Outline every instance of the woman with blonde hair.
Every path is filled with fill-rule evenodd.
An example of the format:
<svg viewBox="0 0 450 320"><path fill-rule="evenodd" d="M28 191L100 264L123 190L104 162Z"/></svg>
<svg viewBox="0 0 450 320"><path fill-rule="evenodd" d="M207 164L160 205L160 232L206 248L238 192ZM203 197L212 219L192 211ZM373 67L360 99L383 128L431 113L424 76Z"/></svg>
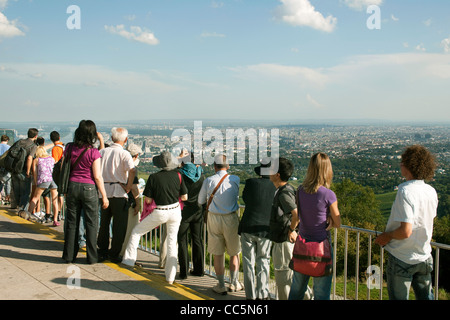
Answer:
<svg viewBox="0 0 450 320"><path fill-rule="evenodd" d="M336 195L330 188L331 183L333 176L332 166L329 157L324 153L320 152L315 154L311 157L306 176L304 181L299 187L297 191L297 206L299 221L298 232L302 238L309 242L321 242L328 239L331 244L329 230L332 228L339 228L341 223L340 218ZM314 277L313 291L315 300L330 300L332 274L320 277ZM307 289L308 283L310 276L294 271L294 275L289 297L290 300L302 300Z"/></svg>
<svg viewBox="0 0 450 320"><path fill-rule="evenodd" d="M53 179L52 175L55 162L54 158L47 153L46 149L42 146L38 146L35 154L35 158L32 163L33 171L34 183L36 187L35 191L30 201L28 211L25 210L26 218L31 218L31 212L33 212L37 205L43 192L47 189L50 189L52 203L53 217L54 217L53 226L58 226L61 224L57 221L58 211L58 199L57 186Z"/></svg>

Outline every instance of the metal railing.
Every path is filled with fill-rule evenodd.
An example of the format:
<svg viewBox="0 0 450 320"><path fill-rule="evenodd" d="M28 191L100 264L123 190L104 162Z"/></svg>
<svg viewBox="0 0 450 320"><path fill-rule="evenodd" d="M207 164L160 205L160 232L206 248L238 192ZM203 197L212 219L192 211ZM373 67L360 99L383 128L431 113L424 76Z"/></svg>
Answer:
<svg viewBox="0 0 450 320"><path fill-rule="evenodd" d="M360 273L360 237L362 233L368 236L367 265L366 274L376 280L376 287L378 287L379 293L379 299L383 300L383 292L384 256L384 248L380 247L379 265L376 265L376 271L373 275L372 260L373 256L372 241L375 237L381 233L376 231L347 226L341 226L340 230L344 231L344 255L343 259L344 263L343 288L343 298L347 300L348 264L348 246L349 234L350 232L355 233L356 239L355 243L356 247L355 260L355 277L354 281L355 287L355 300L359 300L359 293L360 281L359 277ZM440 260L440 250L450 250L450 245L433 242L431 242L431 246L435 249L434 256L434 294L435 300L439 300L439 282ZM334 299L337 296L336 291L336 267L338 258L334 260L333 289L332 295ZM334 234L334 244L339 243L338 242L338 235L339 229L335 229ZM367 283L367 300L370 300L370 293L372 286ZM334 245L334 257L337 257L337 246Z"/></svg>
<svg viewBox="0 0 450 320"><path fill-rule="evenodd" d="M367 265L371 268L367 268L365 272L367 276L366 283L367 291L366 300L370 300L373 288L367 281L375 279L375 286L379 292L379 299L383 300L383 289L384 259L384 248L377 246L380 249L378 265L372 265L374 251L372 247L372 243L374 239L380 232L371 230L347 226L342 226L334 231L333 248L334 252L333 283L331 299L336 300L343 300L350 299L347 294L349 278L348 276L349 266L349 234L355 235L355 266L354 279L350 280L350 283L354 281L354 299L358 300L361 283L360 278L360 253L361 235L367 235ZM165 237L164 232L164 224L158 228L151 231L142 237L139 248L153 254L160 255L161 241ZM440 250L450 250L450 245L432 242L431 244L434 249L434 282L434 295L436 301L439 297L439 291ZM207 232L206 225L203 229L204 257L205 273L212 276L215 276L212 260L206 249L207 243ZM344 232L343 243L344 241L343 257L337 253L338 233ZM269 286L272 296L276 298L276 285L274 279L270 279ZM338 278L337 273L337 269L338 261L343 262L343 276ZM337 294L337 284L343 281L342 288L342 293ZM242 280L243 276L241 272L239 278ZM227 269L225 275L229 276ZM372 272L375 268L376 272Z"/></svg>

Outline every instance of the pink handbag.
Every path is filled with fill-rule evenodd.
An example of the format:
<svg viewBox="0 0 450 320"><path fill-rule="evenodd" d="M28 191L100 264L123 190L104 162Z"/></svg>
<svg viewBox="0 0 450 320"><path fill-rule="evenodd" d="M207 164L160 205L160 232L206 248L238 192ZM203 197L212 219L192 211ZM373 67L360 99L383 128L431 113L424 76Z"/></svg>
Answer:
<svg viewBox="0 0 450 320"><path fill-rule="evenodd" d="M293 270L303 274L315 277L327 276L332 274L332 267L331 246L328 238L321 242L316 242L312 241L308 242L303 239L299 233L294 247L293 256L289 266Z"/></svg>

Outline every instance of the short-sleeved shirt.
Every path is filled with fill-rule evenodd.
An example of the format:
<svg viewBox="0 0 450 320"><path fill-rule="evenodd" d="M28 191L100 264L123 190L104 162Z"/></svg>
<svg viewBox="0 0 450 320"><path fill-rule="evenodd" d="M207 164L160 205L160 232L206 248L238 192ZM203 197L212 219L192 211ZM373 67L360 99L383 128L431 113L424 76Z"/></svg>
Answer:
<svg viewBox="0 0 450 320"><path fill-rule="evenodd" d="M38 161L37 166L37 185L47 182L49 182L53 181L53 179L52 175L55 162L53 157L49 156L49 157L42 158L38 158L37 161Z"/></svg>
<svg viewBox="0 0 450 320"><path fill-rule="evenodd" d="M326 239L328 235L327 229L327 218L329 215L329 208L333 203L337 201L337 197L333 191L325 187L321 186L316 193L312 194L307 193L304 191L302 186L300 186L297 191L298 207L299 208L298 212L300 220L299 225L299 234L305 239L320 242Z"/></svg>
<svg viewBox="0 0 450 320"><path fill-rule="evenodd" d="M270 219L269 232L269 239L275 242L279 243L284 242L288 240L288 233L292 217L292 211L297 208L295 197L295 189L289 184L285 184L277 189L273 200Z"/></svg>
<svg viewBox="0 0 450 320"><path fill-rule="evenodd" d="M127 194L120 183L127 184L129 171L135 167L130 153L123 148L120 144L114 143L112 145L99 151L102 157L102 158L100 167L104 182L106 194L108 198L126 198Z"/></svg>
<svg viewBox="0 0 450 320"><path fill-rule="evenodd" d="M239 208L238 200L239 198L239 192L240 178L235 175L228 175L223 181L217 190L208 209L211 212L219 214L226 214L236 212ZM198 196L198 203L202 205L208 202L210 196L220 181L228 172L224 170L220 170L213 175L204 180Z"/></svg>
<svg viewBox="0 0 450 320"><path fill-rule="evenodd" d="M92 168L93 162L101 157L100 152L95 148L88 148L88 150L84 153L83 157L72 171L70 176L69 181L81 183L91 184L95 184ZM85 148L80 148L76 146L71 144L66 147L64 153L65 158L70 150L72 150L71 155L71 160L72 166Z"/></svg>
<svg viewBox="0 0 450 320"><path fill-rule="evenodd" d="M18 141L17 144L25 149L27 153L27 157L30 157L34 158L37 148L37 146L35 142L29 138L25 139L23 139ZM23 170L24 170L25 172L27 163L25 161Z"/></svg>
<svg viewBox="0 0 450 320"><path fill-rule="evenodd" d="M386 232L392 231L400 227L402 222L404 222L412 224L412 233L409 238L401 240L391 240L385 247L386 250L399 260L409 264L416 264L427 260L431 254L431 248L430 244L433 230L433 220L436 216L438 203L438 197L434 188L427 184L422 180L411 180L404 183L400 184L395 200L393 204L386 228Z"/></svg>
<svg viewBox="0 0 450 320"><path fill-rule="evenodd" d="M10 147L9 145L4 143L0 143L0 156L4 154L4 152L6 152Z"/></svg>
<svg viewBox="0 0 450 320"><path fill-rule="evenodd" d="M145 196L151 198L155 200L156 205L168 205L178 203L180 195L188 194L188 191L183 179L182 177L180 182L180 178L178 170L172 170L170 171L162 170L158 172L150 175L147 181L143 194Z"/></svg>

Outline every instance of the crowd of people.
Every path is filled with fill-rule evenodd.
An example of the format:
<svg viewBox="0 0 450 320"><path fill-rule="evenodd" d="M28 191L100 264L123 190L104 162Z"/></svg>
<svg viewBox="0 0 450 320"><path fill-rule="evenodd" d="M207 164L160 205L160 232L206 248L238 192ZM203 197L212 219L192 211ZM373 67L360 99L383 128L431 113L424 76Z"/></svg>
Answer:
<svg viewBox="0 0 450 320"><path fill-rule="evenodd" d="M166 281L171 285L175 280L179 264L178 279L204 275L203 228L207 228L207 250L212 255L217 284L211 289L218 294L224 295L228 292L244 290L246 299L253 300L270 299L269 285L271 258L273 265L276 287L276 296L278 300L330 299L332 277L330 273L313 277L312 291L308 286L311 276L295 269L292 264L294 247L300 238L304 242L331 242L330 230L341 226L337 195L330 189L333 176L331 160L325 153L319 152L312 156L303 182L296 190L289 182L294 170L294 164L287 158L264 159L254 169L257 177L247 179L242 193L245 209L240 217L239 201L240 177L229 173L230 166L226 155L216 155L214 162L215 174L206 178L201 165L194 164L189 152L175 156L167 150L153 158L153 164L161 170L149 176L142 194L144 199L142 208L137 177L137 168L142 151L137 145L128 143L128 131L124 128L112 128L111 133L112 145L106 145L94 122L89 120L82 120L75 132L73 142L63 145L57 132L50 133L52 144L47 145L39 138L37 129L29 129L28 138L15 142L26 150L27 156L21 173L10 173L0 168L0 191L4 190L3 202L11 204L23 218L43 221L38 211L40 198L45 194L49 195L53 210L46 209L45 218L49 218L55 227L59 225L61 208L65 197L64 246L62 257L66 263L75 263L80 246L86 245L87 262L91 264L108 260L130 268L138 265L137 250L141 236L164 224L165 233L161 242L161 267L165 268ZM437 193L426 181L433 177L436 166L434 156L423 146L416 145L407 148L401 158L401 173L407 181L400 185L385 232L376 238L375 242L386 249L389 254L387 273L388 290L390 299L408 299L409 287L413 287L418 299L433 299L431 273L433 265L430 243L437 206ZM69 159L72 165L67 193L60 194L51 172L55 165L60 165L60 158ZM1 136L0 156L9 149L7 136ZM225 252L229 255L229 286L225 282ZM192 269L189 268L188 239L189 233L192 245ZM238 280L242 254L243 284Z"/></svg>

